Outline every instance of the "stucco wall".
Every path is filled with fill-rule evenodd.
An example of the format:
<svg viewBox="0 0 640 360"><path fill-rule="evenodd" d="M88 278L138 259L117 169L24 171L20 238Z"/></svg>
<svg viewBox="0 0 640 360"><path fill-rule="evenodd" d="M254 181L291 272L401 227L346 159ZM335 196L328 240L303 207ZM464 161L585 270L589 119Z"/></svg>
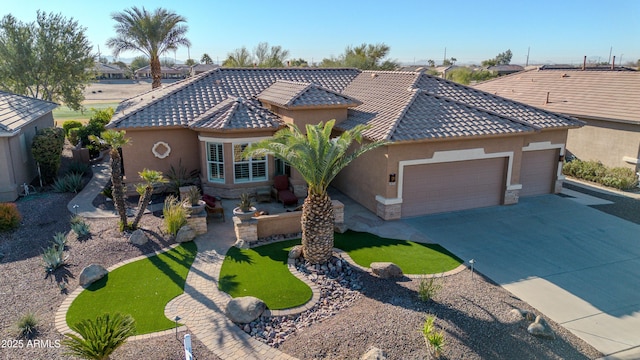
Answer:
<svg viewBox="0 0 640 360"><path fill-rule="evenodd" d="M638 170L640 165L631 163L622 159L625 157L636 159L640 158L640 124L635 125L630 124L596 120L585 118L580 118L588 124L582 128L569 130L567 142L567 150L582 160L600 160L604 165L612 167L625 167Z"/></svg>

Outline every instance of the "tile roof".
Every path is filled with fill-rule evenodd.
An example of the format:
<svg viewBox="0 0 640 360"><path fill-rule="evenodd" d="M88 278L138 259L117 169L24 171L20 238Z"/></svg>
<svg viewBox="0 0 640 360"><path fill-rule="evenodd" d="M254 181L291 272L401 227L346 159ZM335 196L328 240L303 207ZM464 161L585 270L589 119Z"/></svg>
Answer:
<svg viewBox="0 0 640 360"><path fill-rule="evenodd" d="M353 69L320 69L286 68L275 69L229 68L218 68L208 72L141 94L120 104L115 115L108 127L115 128L132 128L166 126L187 126L200 115L229 96L250 99L263 91L279 79L317 84L327 89L340 93L360 71Z"/></svg>
<svg viewBox="0 0 640 360"><path fill-rule="evenodd" d="M277 129L283 125L278 117L274 114L260 106L260 103L256 101L248 101L240 97L230 97L203 113L189 126L194 129L211 129L224 130L247 129Z"/></svg>
<svg viewBox="0 0 640 360"><path fill-rule="evenodd" d="M477 84L475 88L503 97L542 108L546 110L578 117L602 119L604 120L640 123L640 72L634 71L587 71L563 69L561 70L531 70L495 79ZM547 93L550 97L547 103Z"/></svg>
<svg viewBox="0 0 640 360"><path fill-rule="evenodd" d="M349 109L347 119L335 126L345 130L360 124L371 125L364 134L368 139L398 141L467 136L507 135L552 128L567 128L583 126L582 122L568 116L558 114L504 98L419 72L383 71L362 71L354 69L306 69L294 68L272 69L241 69L219 68L124 101L108 127L113 128L138 128L162 126L175 126L216 129L277 128L273 113L262 114L258 110L262 108L256 98L282 106L306 106L334 102L346 104L350 101L361 105ZM230 113L233 100L248 110L238 108ZM237 116L236 122L224 122L233 116Z"/></svg>
<svg viewBox="0 0 640 360"><path fill-rule="evenodd" d="M350 97L312 83L302 82L296 82L284 80L278 80L258 95L257 98L262 101L286 108L298 108L339 107L351 107L360 105L361 102Z"/></svg>
<svg viewBox="0 0 640 360"><path fill-rule="evenodd" d="M50 112L58 106L58 104L51 102L2 91L0 91L0 135L8 133L12 133L24 126Z"/></svg>

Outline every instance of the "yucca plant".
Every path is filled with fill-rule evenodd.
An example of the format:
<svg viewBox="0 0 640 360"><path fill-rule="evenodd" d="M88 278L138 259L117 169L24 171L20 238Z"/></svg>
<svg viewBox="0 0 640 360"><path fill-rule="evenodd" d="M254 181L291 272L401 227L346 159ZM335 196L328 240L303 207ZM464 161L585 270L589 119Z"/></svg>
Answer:
<svg viewBox="0 0 640 360"><path fill-rule="evenodd" d="M67 192L74 192L76 193L82 189L82 183L83 181L82 174L76 173L69 173L62 177L54 180L53 189L56 192L62 193Z"/></svg>
<svg viewBox="0 0 640 360"><path fill-rule="evenodd" d="M168 233L172 235L176 235L179 229L187 223L187 218L189 214L189 211L186 207L182 206L182 202L178 201L177 197L173 196L170 196L165 199L163 211L164 222Z"/></svg>
<svg viewBox="0 0 640 360"><path fill-rule="evenodd" d="M53 237L53 242L54 246L58 249L62 248L63 249L65 248L67 239L66 238L65 234L61 232L57 232Z"/></svg>
<svg viewBox="0 0 640 360"><path fill-rule="evenodd" d="M425 342L430 353L432 357L437 359L440 358L441 353L443 350L445 345L444 332L436 332L434 326L435 316L427 316L424 323L422 331Z"/></svg>
<svg viewBox="0 0 640 360"><path fill-rule="evenodd" d="M17 337L30 339L34 337L37 333L37 328L38 320L33 312L28 312L20 318L16 324L17 331L19 336Z"/></svg>
<svg viewBox="0 0 640 360"><path fill-rule="evenodd" d="M109 356L131 336L135 335L136 331L135 326L135 320L129 315L124 315L119 313L111 314L107 313L98 317L94 320L86 319L71 326L71 329L81 336L69 333L65 334L65 339L61 342L70 350L65 354L87 359L109 359Z"/></svg>
<svg viewBox="0 0 640 360"><path fill-rule="evenodd" d="M89 226L86 222L82 221L81 222L73 223L71 225L71 229L75 232L78 237L78 238L82 238L87 237L90 233L90 228Z"/></svg>
<svg viewBox="0 0 640 360"><path fill-rule="evenodd" d="M64 266L66 263L67 256L64 255L64 249L65 248L61 247L52 246L44 250L43 255L42 254L45 270L49 273L51 273L60 267Z"/></svg>

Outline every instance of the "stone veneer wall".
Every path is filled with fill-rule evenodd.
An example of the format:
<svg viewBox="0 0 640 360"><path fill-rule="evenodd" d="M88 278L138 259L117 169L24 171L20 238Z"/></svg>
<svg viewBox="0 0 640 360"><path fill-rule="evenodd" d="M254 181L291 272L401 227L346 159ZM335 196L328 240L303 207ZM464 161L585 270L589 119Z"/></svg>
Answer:
<svg viewBox="0 0 640 360"><path fill-rule="evenodd" d="M377 216L385 220L396 220L401 218L401 204L392 204L386 205L380 202L377 203L376 214Z"/></svg>
<svg viewBox="0 0 640 360"><path fill-rule="evenodd" d="M207 215L206 211L202 211L201 213L193 215L187 218L187 224L194 230L197 235L199 235L207 233Z"/></svg>

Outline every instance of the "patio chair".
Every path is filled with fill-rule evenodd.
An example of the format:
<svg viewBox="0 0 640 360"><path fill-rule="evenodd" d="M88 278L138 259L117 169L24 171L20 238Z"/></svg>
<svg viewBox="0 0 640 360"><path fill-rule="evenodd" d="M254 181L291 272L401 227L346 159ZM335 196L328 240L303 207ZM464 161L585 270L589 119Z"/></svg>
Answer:
<svg viewBox="0 0 640 360"><path fill-rule="evenodd" d="M294 193L293 188L289 181L288 175L278 175L274 177L272 189L272 194L276 199L278 201L283 203L283 206L291 205L295 205L298 203L298 199Z"/></svg>
<svg viewBox="0 0 640 360"><path fill-rule="evenodd" d="M202 199L205 203L205 208L207 212L207 214L220 214L222 218L223 222L226 222L224 213L224 209L222 206L221 200L219 200L215 197L207 194L203 194Z"/></svg>

